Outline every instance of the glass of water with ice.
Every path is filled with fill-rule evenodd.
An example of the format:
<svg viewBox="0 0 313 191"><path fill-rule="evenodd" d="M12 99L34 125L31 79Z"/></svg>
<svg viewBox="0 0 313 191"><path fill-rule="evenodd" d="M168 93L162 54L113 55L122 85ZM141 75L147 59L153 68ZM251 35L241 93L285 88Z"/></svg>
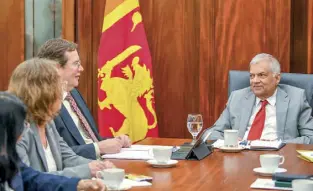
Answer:
<svg viewBox="0 0 313 191"><path fill-rule="evenodd" d="M193 138L193 140L191 144L194 144L196 142L196 138L199 133L202 129L203 125L202 115L200 114L188 114L187 121L187 126L188 130L191 134Z"/></svg>

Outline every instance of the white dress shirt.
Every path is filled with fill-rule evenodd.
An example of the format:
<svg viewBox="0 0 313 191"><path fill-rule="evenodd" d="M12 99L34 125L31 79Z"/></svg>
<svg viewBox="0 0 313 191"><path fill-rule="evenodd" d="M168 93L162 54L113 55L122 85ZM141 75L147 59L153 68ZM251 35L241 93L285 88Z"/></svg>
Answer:
<svg viewBox="0 0 313 191"><path fill-rule="evenodd" d="M268 103L266 106L266 115L265 119L264 128L260 139L269 140L275 140L278 138L277 135L277 130L276 111L276 101L277 89L276 89L273 95L267 99ZM249 121L248 126L243 139L246 140L248 136L251 126L254 120L256 115L261 108L261 99L257 97L255 103L255 104L252 110L252 114Z"/></svg>
<svg viewBox="0 0 313 191"><path fill-rule="evenodd" d="M47 145L46 149L43 145L43 147L45 154L46 159L48 168L48 172L50 172L57 171L57 167L55 161L55 160L51 151L50 146L48 141L47 140Z"/></svg>
<svg viewBox="0 0 313 191"><path fill-rule="evenodd" d="M63 97L63 103L65 107L70 115L80 134L83 138L84 142L87 144L93 143L93 144L95 148L97 160L101 158L100 151L98 144L93 142L93 140L88 136L87 136L86 132L83 128L79 119L77 115L73 110L69 102L70 101L65 100L65 98L67 94L64 94Z"/></svg>

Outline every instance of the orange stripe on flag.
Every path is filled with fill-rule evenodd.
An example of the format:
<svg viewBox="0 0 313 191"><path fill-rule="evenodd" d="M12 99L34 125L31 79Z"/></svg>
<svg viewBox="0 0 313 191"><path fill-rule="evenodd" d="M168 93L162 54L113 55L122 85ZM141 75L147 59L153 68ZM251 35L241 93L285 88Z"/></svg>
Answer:
<svg viewBox="0 0 313 191"><path fill-rule="evenodd" d="M103 22L103 25L102 32L106 31L109 28L126 15L132 11L136 8L139 7L139 3L138 0L124 0L126 1L118 0L109 0L109 4L107 6L106 4L105 14Z"/></svg>

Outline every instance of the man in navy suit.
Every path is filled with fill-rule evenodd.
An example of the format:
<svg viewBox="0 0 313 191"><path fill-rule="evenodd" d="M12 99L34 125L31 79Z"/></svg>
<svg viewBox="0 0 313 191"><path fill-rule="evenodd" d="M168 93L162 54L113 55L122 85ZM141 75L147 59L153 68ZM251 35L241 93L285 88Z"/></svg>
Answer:
<svg viewBox="0 0 313 191"><path fill-rule="evenodd" d="M77 50L77 46L75 43L62 39L51 39L44 43L39 50L38 55L39 58L44 58L54 60L58 62L59 72L63 81L66 82L67 93L66 91L63 96L64 99L60 113L54 120L56 127L59 133L67 143L78 155L91 159L100 159L100 155L120 152L122 147L130 147L131 143L130 139L125 134L118 137L109 139L103 139L99 134L97 130L96 124L83 98L77 89L75 89L79 84L80 75L83 70Z"/></svg>

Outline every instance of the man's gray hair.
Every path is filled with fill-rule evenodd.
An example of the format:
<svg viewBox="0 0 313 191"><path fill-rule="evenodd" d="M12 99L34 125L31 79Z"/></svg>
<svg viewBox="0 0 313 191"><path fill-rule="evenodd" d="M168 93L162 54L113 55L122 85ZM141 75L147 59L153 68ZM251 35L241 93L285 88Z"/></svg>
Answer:
<svg viewBox="0 0 313 191"><path fill-rule="evenodd" d="M265 53L259 53L261 54L257 54L254 58L253 57L250 63L250 65L259 63L261 61L268 61L270 63L272 72L275 74L280 74L281 68L280 69L280 64L277 59L273 56L269 54Z"/></svg>

